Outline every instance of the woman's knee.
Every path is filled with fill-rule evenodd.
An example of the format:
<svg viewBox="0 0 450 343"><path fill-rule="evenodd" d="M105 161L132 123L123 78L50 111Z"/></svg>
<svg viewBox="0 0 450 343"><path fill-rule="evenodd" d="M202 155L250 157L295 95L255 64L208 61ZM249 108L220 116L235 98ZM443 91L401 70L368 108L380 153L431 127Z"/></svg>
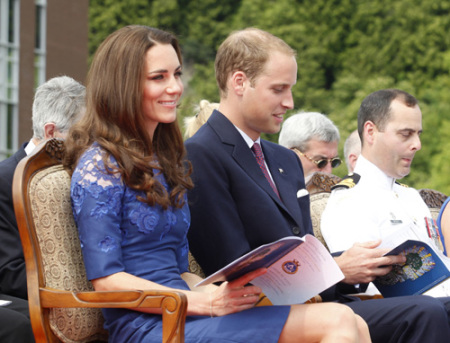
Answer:
<svg viewBox="0 0 450 343"><path fill-rule="evenodd" d="M330 317L333 322L333 325L336 325L338 328L347 326L351 326L355 327L357 324L357 317L356 315L350 307L340 304L329 304L334 306L334 308L329 310Z"/></svg>

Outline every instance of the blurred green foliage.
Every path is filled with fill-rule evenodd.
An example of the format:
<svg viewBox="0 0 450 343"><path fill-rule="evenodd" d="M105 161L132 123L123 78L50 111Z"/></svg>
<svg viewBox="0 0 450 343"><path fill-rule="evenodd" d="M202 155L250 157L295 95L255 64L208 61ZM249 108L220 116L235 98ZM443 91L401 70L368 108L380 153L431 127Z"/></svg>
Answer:
<svg viewBox="0 0 450 343"><path fill-rule="evenodd" d="M317 111L327 114L340 129L342 140L339 148L342 152L343 142L350 132L356 128L356 115L362 99L370 93L379 89L395 87L409 92L419 99L423 115L422 150L416 154L411 174L402 181L416 188L433 188L450 195L450 37L450 2L443 0L376 0L229 0L225 1L207 0L130 0L126 1L108 0L90 0L90 28L89 47L91 57L100 43L108 34L127 24L142 24L157 27L174 32L179 38L183 49L185 93L180 112L180 124L182 118L193 114L193 106L203 99L217 102L219 98L214 76L214 57L218 46L231 31L251 26L266 30L280 37L298 51L298 82L293 91L296 108L287 115L299 111ZM346 168L342 166L335 171L340 176L346 175ZM277 142L277 135L263 137Z"/></svg>

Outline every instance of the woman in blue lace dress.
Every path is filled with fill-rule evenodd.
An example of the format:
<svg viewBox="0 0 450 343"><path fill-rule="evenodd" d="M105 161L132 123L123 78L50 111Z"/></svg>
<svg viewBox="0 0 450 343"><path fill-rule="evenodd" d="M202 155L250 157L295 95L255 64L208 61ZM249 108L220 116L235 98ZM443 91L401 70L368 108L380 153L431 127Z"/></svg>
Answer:
<svg viewBox="0 0 450 343"><path fill-rule="evenodd" d="M88 277L96 290L145 289L178 289L187 295L188 305L185 329L185 342L311 342L331 340L335 342L351 342L368 341L368 332L364 322L347 307L336 304L310 304L304 305L255 307L261 291L258 287L246 284L266 270L258 270L232 282L191 290L189 285L195 284L200 278L188 272L188 245L186 235L191 221L185 191L193 186L189 176L189 167L184 158L184 146L176 120L176 108L183 91L181 79L181 54L176 38L167 32L143 26L129 26L116 31L105 40L97 51L88 74L86 115L72 129L66 142L66 165L72 172L71 196L74 216L77 224ZM162 319L158 309L104 309L105 325L109 332L111 342L160 342L162 338Z"/></svg>

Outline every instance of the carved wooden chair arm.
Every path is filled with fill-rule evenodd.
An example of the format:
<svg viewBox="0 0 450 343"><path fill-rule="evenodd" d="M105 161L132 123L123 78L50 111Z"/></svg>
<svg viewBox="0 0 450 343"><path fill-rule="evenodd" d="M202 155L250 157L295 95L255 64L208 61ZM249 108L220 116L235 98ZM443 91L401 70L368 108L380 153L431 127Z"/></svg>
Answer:
<svg viewBox="0 0 450 343"><path fill-rule="evenodd" d="M180 292L172 291L145 290L134 291L130 290L118 291L98 291L76 292L65 291L46 288L40 288L40 298L41 306L45 308L161 308L163 319L163 342L182 342L178 337L184 337L184 326L187 308L187 299L186 295Z"/></svg>

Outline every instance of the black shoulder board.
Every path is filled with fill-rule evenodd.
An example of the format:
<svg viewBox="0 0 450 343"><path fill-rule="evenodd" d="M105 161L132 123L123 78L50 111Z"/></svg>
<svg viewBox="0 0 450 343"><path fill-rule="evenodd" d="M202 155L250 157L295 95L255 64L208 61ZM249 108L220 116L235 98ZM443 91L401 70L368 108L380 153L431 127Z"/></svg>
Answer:
<svg viewBox="0 0 450 343"><path fill-rule="evenodd" d="M403 187L408 188L409 188L409 186L405 184L400 183L397 181L395 181L395 183Z"/></svg>
<svg viewBox="0 0 450 343"><path fill-rule="evenodd" d="M351 173L343 178L340 182L333 186L332 186L331 190L340 189L340 188L344 188L348 189L353 187L358 183L360 179L360 175L355 173Z"/></svg>

